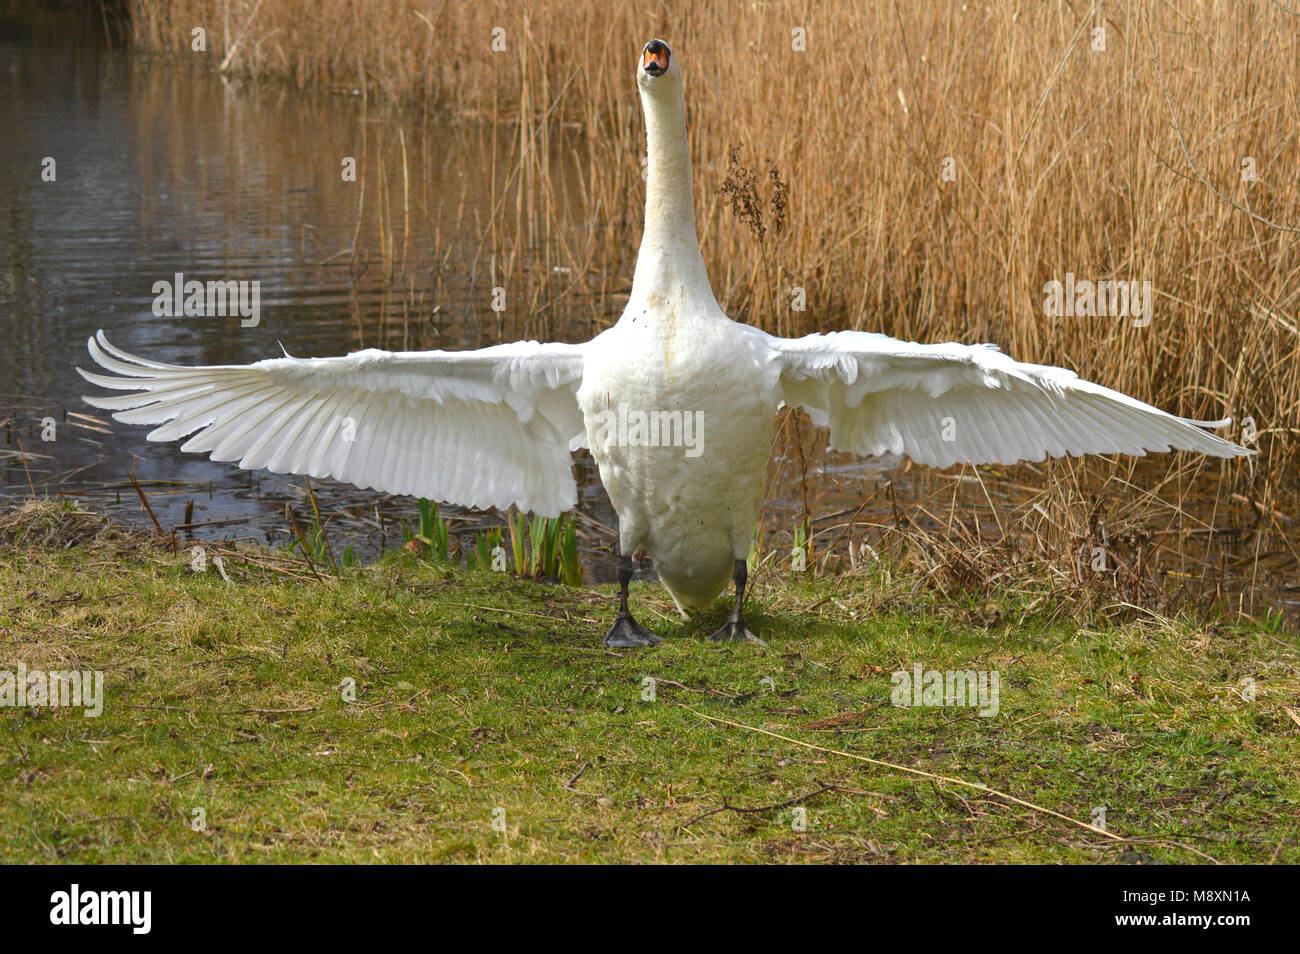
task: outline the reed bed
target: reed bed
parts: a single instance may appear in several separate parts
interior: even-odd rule
[[[735,316],[789,335],[847,325],[926,340],[992,340],[1025,359],[1058,363],[1188,415],[1254,419],[1268,483],[1295,474],[1300,434],[1300,199],[1297,79],[1300,17],[1272,3],[934,4],[904,0],[891,5],[762,3],[628,3],[603,0],[469,5],[397,0],[325,0],[306,9],[284,0],[135,0],[130,9],[135,42],[144,48],[189,52],[193,27],[206,26],[210,57],[232,73],[363,92],[367,98],[519,127],[513,159],[483,170],[500,200],[497,222],[482,224],[502,269],[515,251],[550,247],[574,220],[590,241],[565,251],[575,286],[597,271],[627,277],[640,225],[642,126],[631,74],[638,45],[653,34],[667,37],[687,69],[701,236],[721,298]],[[1139,327],[1119,318],[1056,318],[1044,315],[1044,284],[1068,275],[1090,280],[1151,281],[1156,297],[1152,325]],[[770,159],[789,185],[788,226],[759,240],[736,224],[720,191],[732,145],[747,165],[764,172]],[[551,139],[570,132],[579,161],[577,189],[564,188],[550,167]],[[521,277],[525,301],[551,276],[548,268]],[[807,310],[792,310],[794,286],[806,290]]]
[[[1186,543],[1189,500],[1208,492],[1210,513],[1251,527],[1255,552],[1292,549],[1300,456],[1300,101],[1300,16],[1276,3],[843,3],[628,3],[617,0],[464,5],[406,0],[323,0],[307,9],[286,0],[131,0],[131,25],[136,47],[189,57],[193,28],[206,27],[208,63],[228,75],[359,95],[367,123],[353,267],[359,275],[378,263],[387,295],[380,344],[411,347],[437,342],[437,331],[420,322],[442,295],[438,248],[473,246],[474,284],[509,288],[512,306],[505,315],[481,312],[491,337],[581,337],[614,321],[629,284],[642,218],[642,120],[632,75],[637,49],[651,35],[666,38],[686,70],[701,242],[721,304],[735,317],[787,336],[849,326],[919,340],[993,341],[1021,359],[1058,364],[1189,417],[1234,417],[1229,436],[1260,448],[1259,458],[1235,464],[1168,462],[1133,499],[1160,489]],[[416,164],[438,155],[437,134],[449,124],[510,133],[483,168],[465,169],[489,190],[491,215],[463,207],[451,237],[429,211],[428,181]],[[1099,492],[1123,495],[1129,464],[1043,469],[1055,496],[1039,510],[1073,501],[1072,530],[1037,528],[1062,568],[1092,530],[1082,523]],[[1155,299],[1149,326],[1121,317],[1058,317],[1045,313],[1046,282],[1150,282]],[[751,190],[762,224],[736,200],[737,182]],[[411,250],[413,231],[435,250],[432,263]]]

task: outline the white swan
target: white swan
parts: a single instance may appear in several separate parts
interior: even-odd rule
[[[627,605],[632,552],[646,550],[679,609],[701,609],[734,578],[736,606],[714,639],[753,639],[743,620],[746,559],[761,506],[776,411],[784,404],[802,406],[816,423],[829,426],[831,447],[869,456],[893,452],[932,466],[1039,460],[1051,456],[1190,450],[1227,458],[1252,452],[1202,430],[1229,423],[1184,420],[1058,368],[1016,362],[989,345],[914,344],[871,333],[845,331],[784,340],[728,319],[713,297],[695,231],[681,68],[665,43],[655,39],[644,47],[636,75],[647,124],[648,162],[645,227],[629,303],[617,324],[583,345],[523,342],[464,352],[391,353],[373,350],[324,359],[275,358],[244,366],[178,367],[138,358],[111,346],[101,331],[87,343],[93,359],[116,376],[80,372],[93,384],[137,393],[85,399],[123,422],[162,425],[148,435],[156,442],[192,435],[182,448],[245,467],[333,478],[364,487],[478,507],[510,507],[552,516],[576,505],[570,451],[588,445],[619,518],[620,610],[604,644],[625,648],[659,641],[632,618]]]

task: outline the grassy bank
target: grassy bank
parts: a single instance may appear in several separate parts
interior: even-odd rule
[[[194,572],[192,558],[62,509],[47,509],[0,542],[0,669],[103,670],[104,713],[94,720],[73,709],[0,709],[0,861],[843,861],[1300,862],[1300,656],[1296,636],[1271,623],[1231,625],[1141,613],[1061,613],[1049,593],[1004,593],[977,600],[935,595],[920,578],[872,569],[818,578],[771,570],[758,573],[750,613],[768,648],[712,644],[703,639],[726,610],[684,624],[658,587],[636,586],[633,609],[667,639],[649,652],[607,652],[599,644],[613,607],[610,589],[570,589],[433,565],[406,554],[317,579],[305,563],[260,550],[224,550],[222,566]],[[996,716],[983,717],[971,708],[891,706],[892,672],[923,669],[997,671],[1001,682]],[[1104,805],[1105,832],[1089,826]]]
[[[402,0],[328,0],[305,10],[288,0],[132,0],[135,44],[220,66],[229,74],[288,81],[301,87],[363,92],[368,104],[402,103],[519,130],[511,158],[479,171],[499,204],[479,229],[516,301],[560,303],[576,295],[614,295],[627,287],[641,219],[642,126],[632,76],[636,51],[649,36],[665,36],[686,65],[701,236],[719,298],[731,314],[785,334],[852,326],[920,340],[994,341],[1021,358],[1063,366],[1189,416],[1252,418],[1262,456],[1252,479],[1273,494],[1294,483],[1300,442],[1300,190],[1295,85],[1300,40],[1295,13],[1280,4],[939,4],[909,0],[894,5],[670,2],[650,5],[603,0],[471,5]],[[1045,315],[1045,284],[1072,276],[1087,281],[1151,282],[1152,324],[1140,328],[1121,318],[1064,318]],[[732,145],[757,178],[759,208],[768,208],[771,167],[789,187],[784,229],[769,209],[762,235],[735,220],[721,191]],[[385,228],[394,233],[430,220],[421,171],[401,166],[401,194],[414,197]],[[575,170],[558,168],[549,157],[561,131],[577,130]],[[362,164],[405,159],[406,144],[380,138]],[[394,280],[399,289],[428,283],[426,262]],[[529,249],[557,248],[544,269],[530,269]],[[192,53],[193,29],[206,29],[206,54]],[[807,310],[794,310],[795,286],[806,290]],[[572,277],[555,289],[554,264]],[[364,216],[384,215],[371,197]]]

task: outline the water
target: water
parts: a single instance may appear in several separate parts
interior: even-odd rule
[[[127,351],[178,364],[246,363],[282,353],[323,357],[361,348],[476,347],[522,337],[583,341],[616,319],[631,280],[631,257],[592,264],[566,260],[562,251],[587,245],[575,158],[582,144],[557,129],[545,157],[554,200],[545,216],[517,209],[509,173],[520,156],[519,130],[428,116],[387,116],[348,91],[319,95],[227,83],[210,71],[109,49],[92,29],[40,38],[0,33],[0,269],[0,311],[5,347],[0,350],[0,495],[66,495],[128,524],[152,525],[126,475],[134,471],[163,530],[198,539],[249,537],[282,545],[290,538],[286,504],[302,518],[309,511],[302,478],[245,472],[145,440],[147,428],[119,424],[80,401],[89,388],[73,368],[89,366],[85,340],[101,327]],[[1048,475],[1038,467],[955,479],[891,460],[859,461],[819,452],[825,438],[787,425],[778,442],[763,530],[768,549],[781,559],[806,499],[821,552],[874,531],[878,544],[901,513],[928,529],[951,527],[954,514],[987,540],[1045,484]],[[1166,495],[1182,500],[1182,512],[1131,509],[1133,495],[1121,490],[1118,517],[1189,544],[1154,548],[1148,559],[1204,590],[1208,586],[1282,607],[1297,606],[1294,541],[1251,535],[1257,509],[1221,488],[1196,499],[1175,481]],[[401,544],[400,521],[414,515],[414,502],[327,482],[315,487],[336,550],[350,544],[365,557]],[[156,317],[154,283],[181,272],[187,279],[260,281],[262,316],[254,328],[236,318]],[[579,528],[588,580],[610,579],[615,519],[589,458],[579,457]],[[467,544],[478,529],[501,525],[502,516],[449,509],[453,527]],[[491,288],[508,272],[527,289],[504,314],[489,310]],[[1156,487],[1164,476],[1159,462],[1126,474],[1137,487]],[[362,182],[342,181],[345,156],[358,158]],[[42,181],[48,158],[54,160],[54,181]]]
[[[66,494],[132,524],[151,524],[125,474],[133,468],[162,527],[183,526],[193,537],[257,536],[282,543],[288,531],[283,505],[304,506],[304,482],[299,478],[245,472],[145,440],[147,428],[117,424],[79,399],[91,389],[73,369],[90,366],[85,343],[99,328],[130,352],[178,364],[246,363],[288,351],[301,357],[340,354],[363,347],[476,347],[538,331],[515,314],[488,310],[496,263],[483,225],[494,207],[488,187],[493,162],[506,169],[515,142],[511,130],[375,116],[354,95],[312,96],[228,84],[209,72],[158,64],[92,43],[35,42],[10,35],[0,38],[5,93],[0,99],[0,168],[4,170],[1,311],[7,347],[0,351],[0,420],[6,424],[0,478],[7,495]],[[326,482],[315,488],[339,544],[371,555],[402,540],[395,520],[411,516],[413,503]],[[255,328],[237,318],[155,316],[155,281],[185,279],[259,281],[262,313]],[[583,510],[592,552],[601,548],[614,518],[585,460]],[[542,329],[579,341],[592,335],[597,311],[576,303]],[[360,160],[361,182],[344,182],[340,170],[347,155]],[[486,522],[453,510],[459,528]],[[562,167],[568,144],[559,140],[551,160]],[[52,158],[53,182],[41,179]]]

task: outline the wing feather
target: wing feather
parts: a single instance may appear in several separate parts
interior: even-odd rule
[[[509,507],[554,517],[577,502],[569,448],[582,444],[583,426],[575,395],[583,373],[583,346],[522,342],[465,352],[438,351],[397,353],[368,350],[337,358],[313,359],[277,358],[246,365],[183,367],[138,357],[113,346],[101,332],[87,342],[90,355],[108,374],[78,370],[88,382],[106,389],[133,393],[86,396],[87,403],[112,411],[115,419],[128,423],[155,425],[150,441],[186,440],[181,450],[203,453],[218,461],[237,461],[241,468],[332,477],[368,489],[415,495],[473,507]]]
[[[903,453],[923,464],[942,467],[957,463],[1009,463],[1070,455],[1122,453],[1141,456],[1151,451],[1191,450],[1226,459],[1255,453],[1206,431],[1232,421],[1198,421],[1176,417],[1121,393],[1081,379],[1068,370],[1014,361],[991,345],[913,344],[877,334],[845,331],[794,339],[766,338],[778,372],[782,401],[805,408],[816,423],[830,426],[831,447],[860,454]]]

